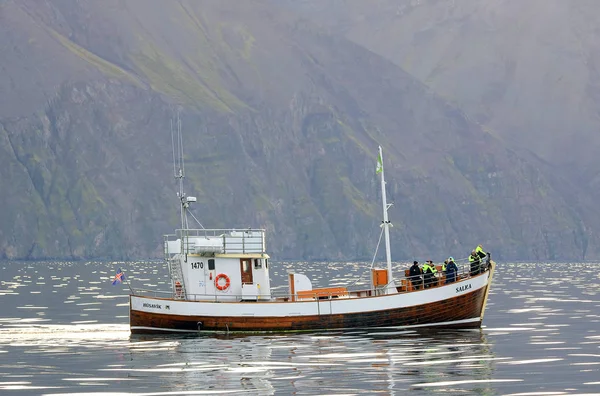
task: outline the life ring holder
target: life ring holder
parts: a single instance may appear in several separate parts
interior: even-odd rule
[[[227,290],[230,286],[230,279],[227,274],[221,273],[215,277],[215,281],[214,281],[216,289],[220,290],[218,291],[223,291]],[[222,279],[225,279],[225,283],[226,284],[222,285],[218,282]]]

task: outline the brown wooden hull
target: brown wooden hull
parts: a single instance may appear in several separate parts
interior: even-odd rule
[[[425,327],[456,328],[477,328],[481,326],[481,317],[488,285],[480,289],[438,302],[393,309],[355,313],[302,316],[268,317],[188,316],[144,312],[134,310],[130,310],[130,323],[133,333],[163,333],[169,329],[176,331],[220,331],[243,332],[272,332],[326,330],[355,328],[403,326],[410,327],[414,326]]]

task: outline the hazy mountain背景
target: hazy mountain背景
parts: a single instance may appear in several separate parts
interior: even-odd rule
[[[91,1],[57,0],[48,2],[0,0],[0,235],[0,257],[17,258],[69,257],[76,258],[152,257],[161,255],[162,235],[178,225],[178,203],[173,175],[170,122],[179,110],[184,129],[187,193],[199,197],[194,212],[206,228],[259,226],[268,230],[270,252],[276,259],[364,259],[372,256],[378,238],[381,215],[375,160],[378,143],[383,145],[392,223],[392,253],[397,259],[465,257],[473,246],[481,242],[499,258],[526,259],[579,259],[599,257],[600,216],[591,197],[578,191],[578,184],[556,172],[554,166],[470,120],[462,111],[389,60],[267,1]]]
[[[336,34],[342,35],[394,62],[448,100],[465,110],[469,116],[496,133],[508,142],[525,147],[555,166],[555,170],[576,183],[578,191],[600,198],[600,168],[598,160],[600,145],[600,29],[597,16],[600,12],[600,2],[592,0],[495,0],[491,1],[465,0],[376,0],[367,2],[359,0],[288,0],[285,4]]]

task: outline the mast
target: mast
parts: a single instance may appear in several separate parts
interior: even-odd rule
[[[389,234],[389,229],[392,225],[389,220],[387,210],[393,205],[387,203],[384,173],[382,150],[381,146],[379,146],[379,150],[377,166],[377,173],[380,173],[381,177],[382,202],[383,214],[383,219],[382,226],[384,230],[385,243],[388,280],[387,294],[396,292],[396,289],[392,274],[391,254]]]
[[[174,176],[178,181],[179,190],[177,193],[181,203],[180,213],[182,230],[188,230],[188,218],[187,220],[188,209],[191,202],[196,202],[196,197],[187,197],[184,191],[184,184],[183,180],[185,176],[185,169],[183,151],[182,124],[181,123],[180,112],[177,113],[176,130],[177,128],[176,137],[174,139],[173,122],[171,119],[171,131],[173,147],[174,172]]]
[[[187,263],[189,247],[189,232],[187,215],[189,206],[191,202],[197,202],[195,197],[187,197],[184,190],[184,183],[185,171],[183,151],[183,143],[180,113],[178,110],[176,124],[176,137],[174,129],[173,119],[171,119],[170,125],[173,153],[173,164],[174,176],[177,181],[178,187],[177,195],[180,200],[181,233],[177,232],[180,242],[180,248],[178,257],[171,259],[167,256],[167,262],[171,279],[175,299],[185,299],[187,295],[186,292],[186,278],[183,274],[182,268],[183,262]]]

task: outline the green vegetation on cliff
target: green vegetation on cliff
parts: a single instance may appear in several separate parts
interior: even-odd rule
[[[0,256],[28,258],[51,257],[153,257],[161,255],[161,235],[178,226],[176,189],[172,177],[170,121],[180,111],[185,134],[186,190],[199,198],[194,212],[205,227],[266,227],[272,256],[279,259],[370,259],[380,231],[380,189],[375,173],[375,152],[381,143],[385,151],[392,230],[393,253],[398,259],[462,257],[477,243],[482,243],[500,258],[545,259],[587,258],[599,256],[600,217],[588,198],[580,196],[545,163],[497,138],[393,63],[345,39],[330,34],[265,1],[105,1],[101,2],[8,0],[0,14],[0,46],[8,52],[0,60],[0,91],[12,100],[0,96]]]

